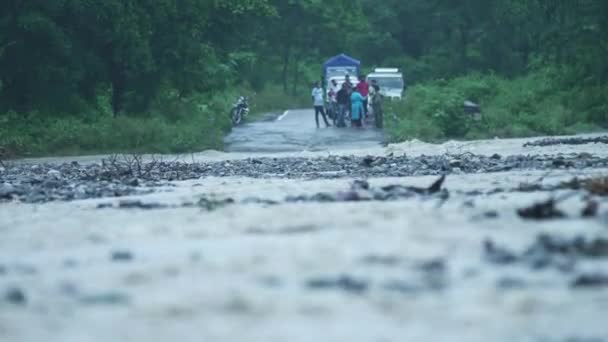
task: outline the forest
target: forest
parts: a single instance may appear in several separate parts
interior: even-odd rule
[[[361,60],[367,70],[381,66],[402,68],[408,87],[404,101],[388,103],[386,131],[393,140],[416,138],[426,141],[573,133],[599,130],[608,126],[608,1],[602,0],[384,0],[52,0],[5,0],[0,3],[0,149],[14,156],[108,152],[183,152],[222,147],[222,138],[231,127],[227,112],[239,94],[250,95],[254,112],[309,106],[309,85],[320,78],[320,66],[328,57],[344,52]],[[463,112],[462,103],[465,99],[481,104],[483,120],[474,121]]]

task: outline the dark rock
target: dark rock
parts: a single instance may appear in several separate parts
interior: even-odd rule
[[[499,217],[499,213],[497,211],[493,210],[490,210],[485,212],[484,211],[483,216],[486,218],[494,219]]]
[[[356,279],[348,275],[343,275],[336,278],[318,278],[307,281],[307,287],[311,289],[316,290],[338,289],[347,292],[355,294],[363,294],[368,290],[369,286],[368,281]]]
[[[23,290],[22,290],[18,288],[9,288],[5,293],[4,297],[6,301],[12,304],[19,305],[25,305],[27,301],[27,298]]]
[[[395,266],[396,266],[402,263],[402,259],[400,257],[392,255],[380,256],[382,255],[370,255],[361,259],[361,262],[365,264],[372,265]]]
[[[529,207],[518,209],[517,212],[520,217],[525,219],[538,220],[544,220],[560,218],[564,218],[566,215],[560,210],[556,208],[556,201],[552,198],[548,200],[543,202],[537,203]]]
[[[592,274],[582,274],[575,278],[571,284],[572,287],[577,288],[599,288],[608,287],[608,275],[599,273]]]
[[[96,206],[97,209],[102,209],[113,208],[113,204],[111,203],[101,203]]]
[[[446,271],[446,267],[445,260],[442,258],[436,258],[438,259],[434,259],[420,263],[417,267],[419,269],[426,272],[441,272],[439,273]]]
[[[130,297],[126,294],[118,292],[106,292],[108,293],[103,293],[87,295],[80,296],[80,302],[86,305],[126,305],[130,303]]]
[[[161,209],[168,208],[168,206],[164,204],[158,203],[145,203],[140,200],[121,200],[118,205],[119,208],[124,209],[145,209],[143,210]]]
[[[522,289],[526,287],[526,283],[523,279],[508,277],[504,277],[500,279],[497,282],[496,286],[500,289],[507,290]]]
[[[598,213],[599,209],[599,204],[597,201],[593,200],[588,200],[586,204],[581,213],[581,216],[585,218],[589,218],[596,217]]]
[[[136,187],[140,186],[140,182],[139,179],[135,178],[132,179],[127,181],[126,184],[130,186]]]
[[[398,280],[394,280],[388,282],[381,287],[387,291],[400,293],[403,294],[416,294],[424,290],[420,286],[409,283],[405,281]]]
[[[210,211],[216,210],[231,204],[235,203],[234,199],[230,198],[222,199],[212,199],[204,197],[198,201],[197,206],[205,210]]]
[[[0,199],[11,199],[14,194],[16,193],[16,189],[12,184],[8,183],[3,183],[1,184],[0,185]]]
[[[117,197],[150,193],[153,187],[164,185],[170,180],[187,180],[213,176],[236,176],[256,178],[319,178],[332,179],[342,177],[394,177],[448,174],[454,172],[464,173],[495,172],[509,170],[549,170],[566,167],[583,168],[608,168],[608,158],[578,154],[570,154],[566,156],[538,155],[520,155],[501,157],[470,154],[452,155],[441,155],[409,157],[405,155],[380,157],[371,156],[361,157],[352,156],[309,158],[298,157],[276,158],[259,158],[255,160],[239,160],[203,163],[165,162],[156,161],[145,163],[133,156],[124,156],[106,159],[102,163],[82,165],[70,163],[58,164],[15,165],[3,170],[0,191],[0,200],[16,200],[32,203],[41,203],[51,201],[63,201],[107,197]],[[417,188],[397,187],[393,189],[377,190],[373,195],[375,199],[406,198],[404,193],[427,195],[440,192],[441,183],[439,187]]]
[[[351,188],[354,190],[369,190],[370,188],[370,183],[364,180],[356,180],[352,183]]]
[[[608,144],[608,136],[600,136],[598,137],[592,137],[588,138],[582,137],[556,138],[547,138],[530,142],[528,142],[523,145],[524,147],[535,146],[540,146],[563,145],[571,145],[594,144]]]
[[[505,248],[499,247],[495,245],[493,241],[489,240],[485,240],[483,245],[484,251],[484,257],[487,261],[491,263],[504,265],[505,264],[510,264],[515,263],[518,259],[515,253],[510,251]]]
[[[134,255],[129,251],[123,250],[119,250],[121,251],[115,251],[111,253],[111,259],[112,261],[121,262],[126,262],[131,261],[134,259]]]

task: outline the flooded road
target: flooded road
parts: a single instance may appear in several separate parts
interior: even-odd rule
[[[499,139],[433,144],[411,141],[383,146],[380,132],[315,128],[312,112],[297,109],[271,121],[247,124],[234,130],[226,141],[230,152],[206,151],[159,165],[129,163],[128,157],[111,163],[99,163],[100,157],[50,158],[12,165],[0,170],[0,342],[206,341],[301,342],[317,341],[380,342],[423,341],[512,342],[605,342],[608,332],[604,317],[608,307],[608,180],[605,195],[601,183],[574,182],[608,176],[608,148],[603,143],[565,144],[525,144],[538,139]],[[546,205],[526,219],[520,210],[552,198],[560,199],[552,207]],[[435,188],[440,175],[448,176]]]
[[[316,127],[313,109],[297,109],[286,111],[277,117],[267,121],[252,122],[235,128],[225,139],[226,149],[229,152],[288,152],[311,151],[322,151],[346,149],[359,149],[379,146],[386,139],[381,131],[371,128],[362,129],[325,127],[320,116],[321,129]]]

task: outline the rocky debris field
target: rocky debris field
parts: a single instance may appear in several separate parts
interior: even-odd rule
[[[608,341],[603,315],[608,309],[608,157],[594,144],[583,145],[580,152],[560,154],[549,144],[539,153],[528,153],[522,151],[506,155],[467,152],[408,155],[408,150],[380,149],[365,154],[300,157],[253,156],[240,159],[192,162],[143,160],[136,156],[115,157],[94,163],[6,163],[0,171],[0,341],[242,341],[404,341],[528,341],[535,342]],[[487,141],[498,149],[511,141]]]
[[[538,146],[542,146],[565,145],[573,145],[596,144],[608,144],[608,136],[596,136],[594,137],[575,137],[553,138],[546,138],[525,143],[523,147]]]
[[[384,177],[396,177],[535,170],[576,170],[608,167],[608,157],[600,157],[587,153],[560,155],[512,155],[504,157],[497,154],[490,156],[466,153],[457,155],[448,154],[410,157],[406,155],[371,156],[334,156],[319,158],[257,158],[203,163],[167,162],[161,161],[143,162],[135,156],[127,156],[109,161],[105,160],[100,163],[82,165],[75,162],[57,165],[51,164],[18,164],[0,168],[0,200],[14,199],[29,203],[40,203],[57,200],[75,200],[92,198],[117,197],[147,193],[152,188],[168,184],[168,182],[189,180],[210,177],[233,177],[270,178],[274,177],[298,179],[302,178],[315,179]]]

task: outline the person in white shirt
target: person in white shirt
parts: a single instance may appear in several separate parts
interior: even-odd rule
[[[317,82],[314,87],[312,91],[312,96],[313,104],[315,112],[315,119],[317,128],[319,128],[319,114],[321,114],[326,125],[328,128],[330,125],[327,119],[324,107],[324,98],[323,91],[321,87],[319,82]]]

